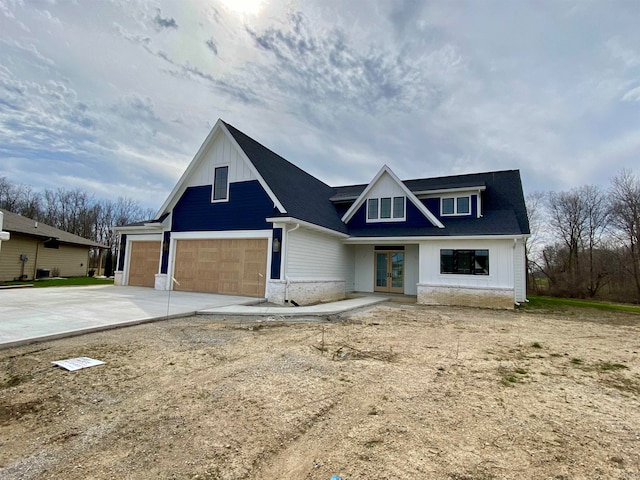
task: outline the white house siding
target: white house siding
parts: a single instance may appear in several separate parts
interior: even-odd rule
[[[362,292],[373,292],[374,288],[374,245],[355,245],[355,291]]]
[[[514,252],[514,277],[515,299],[516,302],[522,302],[526,301],[526,255],[524,238],[516,241]]]
[[[249,166],[244,160],[238,150],[232,143],[227,136],[220,132],[216,137],[214,141],[205,153],[201,161],[189,178],[187,186],[196,186],[211,185],[214,178],[214,168],[221,166],[229,166],[228,177],[229,183],[256,180],[256,178]]]
[[[417,295],[417,284],[419,280],[419,245],[405,245],[405,267],[404,290],[405,295]]]
[[[405,193],[400,186],[389,174],[385,172],[372,187],[367,194],[365,198],[379,198],[386,197],[405,196]]]
[[[419,250],[420,262],[420,273],[417,291],[418,303],[431,304],[464,305],[497,308],[513,308],[515,298],[513,261],[515,248],[514,239],[496,240],[448,240],[421,241]],[[489,275],[474,275],[440,274],[440,249],[489,249]]]
[[[347,290],[347,285],[353,283],[353,260],[349,254],[349,247],[344,245],[340,238],[305,228],[301,227],[290,232],[286,238],[285,253],[287,257],[285,270],[286,300],[292,300],[299,304],[307,304],[344,298]]]

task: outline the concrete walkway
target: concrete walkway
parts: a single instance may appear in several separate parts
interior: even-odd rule
[[[150,288],[111,286],[32,288],[0,290],[0,348],[92,332],[157,320],[169,317],[193,315],[200,310],[222,306],[256,304],[265,300],[248,297],[181,292],[156,291]]]
[[[252,306],[239,304],[200,310],[196,313],[199,315],[208,315],[259,316],[282,316],[286,317],[301,316],[325,316],[339,314],[356,309],[370,306],[388,301],[390,298],[377,296],[370,296],[356,298],[340,301],[307,306],[293,307],[295,306],[280,307],[256,305]]]

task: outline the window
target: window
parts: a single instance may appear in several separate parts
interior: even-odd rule
[[[228,166],[215,168],[214,175],[212,201],[228,200]]]
[[[380,218],[387,219],[391,218],[391,198],[382,198],[381,200],[380,213]]]
[[[404,212],[405,202],[405,197],[394,197],[393,200],[393,217],[396,218],[404,218],[405,216]]]
[[[405,220],[405,205],[406,201],[405,197],[384,197],[382,198],[370,198],[367,202],[367,221],[370,222],[395,221],[400,221]]]
[[[485,249],[481,250],[464,250],[440,249],[441,261],[441,265],[440,274],[489,275],[489,251]]]
[[[378,217],[378,200],[377,198],[373,198],[368,200],[368,219],[377,219]]]
[[[467,215],[471,213],[471,196],[461,196],[459,197],[447,197],[441,199],[441,215],[445,216],[448,215]]]

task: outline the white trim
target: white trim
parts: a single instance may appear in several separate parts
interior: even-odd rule
[[[246,163],[251,171],[255,176],[280,213],[286,213],[285,209],[245,153],[225,126],[222,120],[218,119],[216,123],[206,138],[163,204],[155,216],[159,217],[164,213],[173,208],[186,188],[187,181],[195,169],[200,164],[216,135],[220,132],[227,136],[228,140],[236,147],[240,156]]]
[[[252,172],[258,180],[260,184],[274,203],[274,207],[277,208],[280,213],[286,213],[286,210],[279,200],[255,167],[233,136],[228,130],[220,118],[219,121],[220,127],[228,137],[229,141],[237,148],[240,155],[246,162]]]
[[[415,284],[419,287],[449,288],[463,289],[467,290],[493,290],[512,291],[515,289],[513,287],[505,286],[485,286],[471,285],[449,284],[444,284],[422,283]]]
[[[468,240],[507,240],[518,239],[531,236],[528,234],[526,235],[519,234],[515,235],[489,235],[483,236],[479,235],[475,236],[417,236],[391,237],[349,237],[342,242],[348,244],[361,244],[365,245],[374,244],[391,244],[396,243],[413,244],[417,244],[424,241],[445,241]]]
[[[168,261],[166,290],[173,290],[173,279],[175,271],[175,253],[177,240],[212,239],[268,239],[267,250],[267,255],[263,296],[266,296],[266,286],[269,280],[270,272],[271,271],[273,230],[236,230],[234,231],[208,231],[186,232],[172,232],[170,240]]]
[[[271,238],[273,230],[231,230],[227,231],[207,231],[185,232],[171,232],[171,238],[180,239],[223,239],[236,238],[241,239],[264,238]]]
[[[157,227],[146,224],[143,226],[128,226],[114,227],[110,227],[109,230],[129,235],[138,234],[153,234],[162,229],[163,225],[158,222]]]
[[[322,232],[327,234],[336,236],[344,238],[349,238],[349,235],[324,227],[303,220],[297,219],[294,217],[270,217],[265,219],[266,221],[275,225],[278,224],[299,224],[304,227]]]
[[[406,221],[406,196],[400,196],[396,195],[391,197],[387,196],[381,197],[371,197],[366,200],[366,223],[372,223],[395,222],[401,222]],[[381,200],[385,198],[391,198],[391,217],[387,218],[381,218],[381,211],[382,209]],[[397,198],[403,198],[403,217],[393,217],[394,207],[394,200]],[[378,200],[378,218],[369,218],[369,202],[372,200]]]
[[[406,198],[410,200],[433,225],[439,228],[445,228],[443,224],[439,221],[437,217],[431,213],[428,209],[404,184],[392,171],[387,165],[384,165],[359,196],[358,198],[343,216],[342,220],[345,224],[350,220],[363,203],[369,192],[384,173],[387,173],[400,187],[405,194]],[[405,212],[406,210],[406,203],[405,205]]]
[[[440,217],[472,216],[472,194],[466,195],[459,195],[455,196],[455,195],[443,197],[440,197]],[[458,213],[458,198],[468,198],[469,202],[469,212]],[[443,203],[445,199],[454,199],[454,213],[443,213]]]
[[[153,234],[127,235],[125,246],[125,255],[123,273],[123,285],[129,285],[130,263],[131,249],[130,247],[131,243],[139,241],[160,241],[161,247],[160,259],[162,255],[162,240],[163,236],[162,233],[156,233]],[[161,267],[161,260],[159,262],[158,273]]]
[[[450,193],[476,191],[480,192],[486,190],[486,186],[473,186],[469,187],[462,187],[439,189],[429,190],[414,192],[416,196],[432,196],[438,195],[444,193]]]
[[[229,174],[229,170],[230,164],[226,162],[225,164],[215,165],[213,169],[214,170],[212,182],[211,199],[211,203],[228,203],[230,199],[229,196],[230,187]],[[221,168],[227,168],[226,191],[225,197],[220,199],[215,199],[214,200],[216,171]]]

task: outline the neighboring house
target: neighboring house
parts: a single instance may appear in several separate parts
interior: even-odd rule
[[[291,301],[301,304],[344,298],[347,292],[379,292],[415,295],[420,304],[455,304],[513,308],[514,303],[525,301],[525,238],[530,235],[519,171],[502,171],[402,181],[385,165],[368,184],[330,187],[220,119],[210,133],[153,220],[114,228],[121,235],[115,284],[264,297],[278,305]]]
[[[59,270],[60,275],[66,277],[87,275],[89,258],[89,249],[94,248],[107,248],[100,244],[5,210],[0,209],[0,218],[4,217],[4,224],[0,226],[10,235],[10,239],[3,241],[0,251],[0,281],[11,281],[21,279],[30,280],[55,269]]]
[[[10,233],[8,232],[3,231],[3,221],[4,215],[2,211],[0,211],[0,252],[1,250],[2,241],[8,241],[10,238]]]

